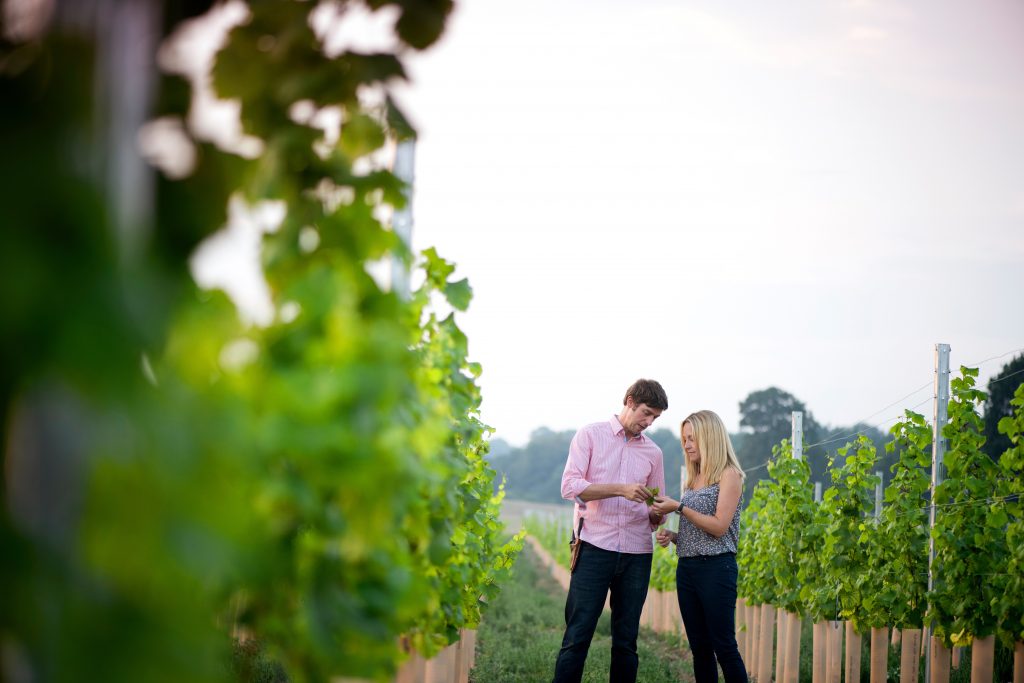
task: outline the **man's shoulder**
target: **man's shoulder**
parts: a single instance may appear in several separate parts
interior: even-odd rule
[[[609,420],[605,420],[603,421],[595,422],[582,426],[577,430],[577,434],[598,435],[613,435],[612,429]]]

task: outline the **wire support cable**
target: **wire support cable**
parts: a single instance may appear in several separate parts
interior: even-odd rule
[[[871,428],[876,428],[904,417],[904,413],[900,415],[893,416],[874,424],[868,426],[864,429],[858,431],[824,440],[804,446],[805,450],[813,447],[827,444],[864,434]],[[906,410],[914,410],[932,401],[933,397],[930,397]]]
[[[1008,351],[996,356],[991,357],[976,363],[970,363],[964,367],[977,368],[986,363],[994,360],[998,360],[1008,355],[1015,354],[1020,352],[1024,352],[1024,347],[1016,349]]]

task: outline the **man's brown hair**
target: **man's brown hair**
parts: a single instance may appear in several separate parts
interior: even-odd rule
[[[648,379],[638,379],[627,390],[623,400],[624,406],[631,395],[636,405],[645,404],[651,408],[663,410],[668,409],[667,395],[663,388],[657,381]]]

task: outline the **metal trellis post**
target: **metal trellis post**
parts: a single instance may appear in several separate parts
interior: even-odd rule
[[[802,419],[803,415],[801,411],[793,411],[791,415],[792,419],[792,453],[794,458],[798,460],[803,460],[803,443],[802,445],[803,436]]]
[[[936,517],[935,494],[937,487],[942,482],[942,472],[943,460],[946,448],[946,442],[942,435],[942,430],[947,421],[947,415],[949,395],[949,361],[950,345],[941,343],[935,345],[934,415],[933,432],[932,466],[929,511],[929,529],[934,530]],[[929,623],[927,631],[925,666],[925,681],[929,681],[931,676],[932,627]],[[933,591],[933,565],[935,553],[934,537],[929,533],[928,592]]]

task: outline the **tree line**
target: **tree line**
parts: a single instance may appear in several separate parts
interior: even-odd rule
[[[750,392],[739,404],[741,430],[730,435],[741,464],[747,474],[743,494],[748,501],[757,483],[768,477],[767,466],[774,446],[791,436],[791,415],[793,411],[803,412],[804,456],[810,468],[810,482],[829,482],[829,459],[850,440],[864,435],[879,453],[878,469],[886,473],[899,458],[899,451],[885,452],[886,434],[876,426],[864,424],[830,426],[819,422],[805,403],[783,389],[774,386]],[[516,448],[499,438],[491,440],[490,462],[500,476],[504,476],[507,496],[513,499],[550,503],[561,503],[560,482],[569,446],[576,430],[555,431],[541,426],[533,432],[525,445]],[[1002,380],[1024,376],[1024,353],[1010,361],[990,380],[983,413],[985,441],[983,451],[995,460],[1009,445],[1006,436],[998,432],[997,426],[1000,418],[1009,415],[1013,389],[1019,382]],[[662,448],[667,482],[670,490],[677,490],[682,462],[682,453],[677,429],[661,427],[647,433]]]

